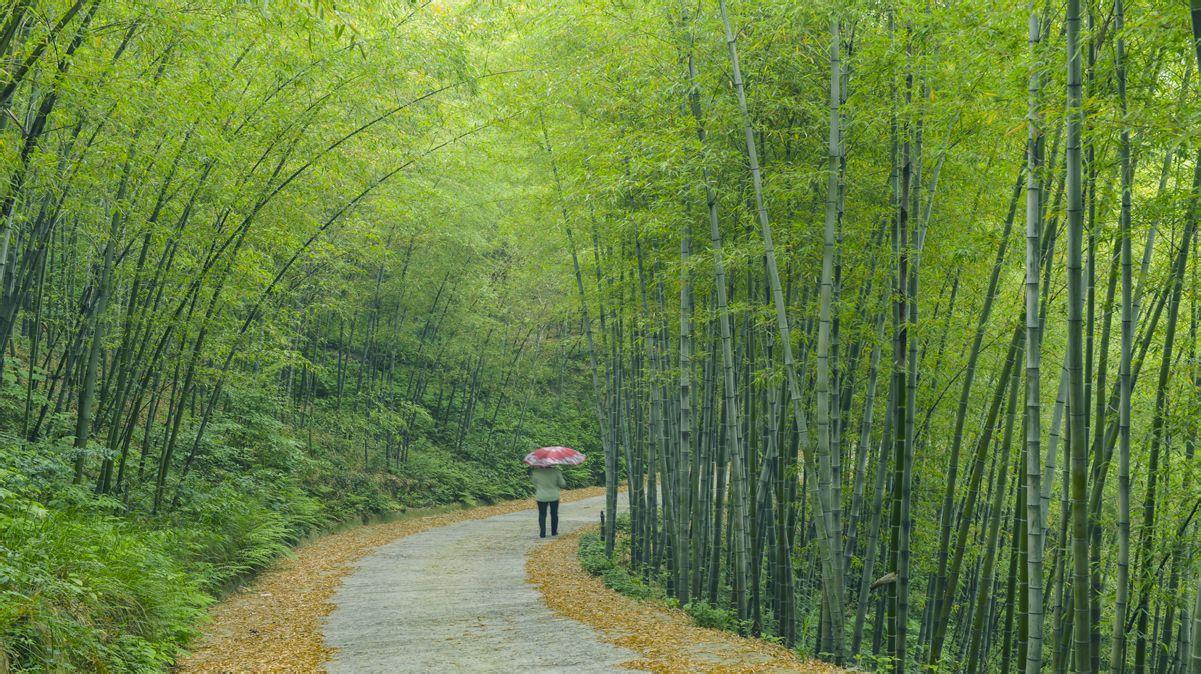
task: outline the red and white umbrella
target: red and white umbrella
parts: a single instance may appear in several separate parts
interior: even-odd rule
[[[544,447],[531,452],[524,457],[523,462],[533,467],[549,467],[559,465],[575,466],[583,463],[587,456],[569,447],[556,446],[554,447]]]

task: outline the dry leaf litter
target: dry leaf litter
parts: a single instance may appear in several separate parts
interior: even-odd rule
[[[192,647],[192,653],[178,664],[179,672],[319,672],[336,651],[324,643],[321,620],[336,608],[331,599],[343,577],[353,570],[354,563],[378,547],[408,535],[470,519],[481,519],[536,507],[532,498],[358,527],[320,537],[296,549],[294,554],[280,560],[250,583],[215,605],[210,611],[211,620]],[[605,490],[599,487],[564,492],[562,500],[566,502],[603,495]]]
[[[642,658],[625,664],[629,668],[657,672],[791,672],[828,673],[845,671],[826,663],[804,660],[785,647],[760,640],[741,637],[731,632],[698,627],[683,610],[670,608],[657,602],[639,602],[607,588],[599,578],[590,575],[582,567],[577,556],[579,537],[588,530],[572,533],[550,544],[535,548],[527,562],[527,581],[539,587],[544,601],[554,612],[596,628],[605,640],[641,654]]]

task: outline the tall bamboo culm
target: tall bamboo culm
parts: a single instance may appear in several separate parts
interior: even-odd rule
[[[1042,667],[1043,592],[1042,582],[1043,570],[1041,487],[1041,401],[1040,378],[1041,348],[1041,315],[1039,303],[1039,276],[1041,269],[1041,247],[1039,238],[1042,221],[1041,164],[1042,139],[1039,95],[1041,78],[1039,70],[1039,45],[1041,34],[1036,3],[1032,1],[1029,19],[1028,41],[1031,63],[1028,87],[1028,111],[1026,221],[1026,331],[1025,358],[1026,370],[1025,427],[1026,489],[1027,637],[1025,669],[1027,674],[1040,674]]]

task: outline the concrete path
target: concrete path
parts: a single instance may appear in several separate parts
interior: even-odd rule
[[[528,510],[484,519],[467,521],[408,536],[384,546],[362,560],[333,596],[337,608],[324,622],[325,641],[339,650],[327,669],[332,672],[601,672],[619,670],[621,663],[639,657],[633,652],[603,642],[595,629],[556,615],[541,602],[537,590],[525,582],[525,563],[528,552],[539,543],[536,511]],[[562,504],[560,511],[560,534],[597,522],[605,500],[601,497]]]

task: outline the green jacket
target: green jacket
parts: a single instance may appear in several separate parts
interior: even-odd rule
[[[535,488],[535,500],[541,502],[548,502],[560,500],[560,489],[568,487],[559,467],[549,468],[531,468],[531,478]]]

